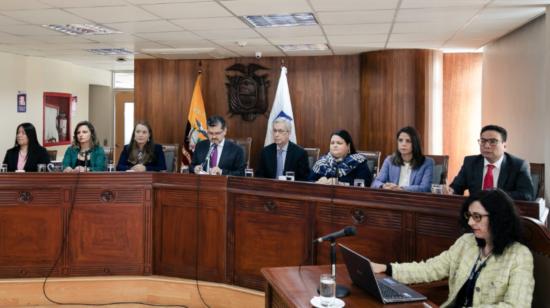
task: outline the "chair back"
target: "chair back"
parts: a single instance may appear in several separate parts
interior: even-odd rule
[[[381,151],[369,151],[365,150],[365,151],[361,150],[357,150],[357,153],[361,154],[367,158],[367,163],[370,170],[374,178],[376,177],[380,167],[380,163]]]
[[[114,164],[114,151],[113,147],[103,146],[104,152],[105,153],[106,165],[113,161]]]
[[[449,155],[425,155],[425,156],[433,159],[434,160],[434,164],[432,182],[434,184],[447,184],[448,166]]]
[[[55,150],[47,150],[50,160],[51,161],[56,161],[57,159],[57,152],[59,151]]]
[[[531,176],[533,184],[535,197],[538,198],[544,198],[545,188],[545,167],[544,163],[530,163],[530,168]]]
[[[251,149],[252,137],[244,137],[240,138],[236,138],[231,140],[238,145],[243,149],[245,161],[246,163],[246,168],[250,168],[250,155]]]
[[[304,148],[304,149],[306,152],[308,157],[308,161],[310,169],[312,168],[315,163],[319,158],[320,152],[320,148]]]
[[[179,144],[162,144],[162,148],[164,153],[166,164],[166,172],[178,172],[178,168],[177,164],[178,162]]]
[[[550,308],[550,300],[548,300],[548,290],[550,290],[550,231],[545,226],[535,219],[527,217],[522,217],[522,221],[524,230],[524,239],[527,245],[530,249],[533,255],[534,261],[534,270],[535,288],[533,298],[532,307]]]

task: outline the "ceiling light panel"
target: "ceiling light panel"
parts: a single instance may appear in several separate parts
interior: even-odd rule
[[[295,13],[291,14],[284,14],[262,15],[253,15],[243,16],[243,19],[254,28],[284,27],[295,26],[305,26],[316,25],[318,24],[313,14],[311,13]]]
[[[306,51],[320,51],[329,50],[328,46],[325,44],[286,44],[282,45],[277,45],[277,48],[278,47],[285,52]]]
[[[283,14],[288,14],[294,12],[311,12],[312,9],[306,0],[280,0],[274,1],[242,0],[232,0],[228,1],[220,1],[223,5],[237,16],[258,15]]]
[[[91,24],[51,24],[47,25],[42,25],[42,27],[46,28],[66,34],[71,35],[99,35],[116,34],[121,32],[113,29],[97,25]]]
[[[134,52],[124,48],[103,48],[99,49],[87,49],[87,51],[98,55],[132,55],[135,53]]]

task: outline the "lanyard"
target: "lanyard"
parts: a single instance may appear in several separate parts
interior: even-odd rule
[[[491,254],[484,260],[480,263],[481,259],[481,249],[478,256],[466,283],[466,297],[464,305],[466,307],[471,307],[473,304],[473,296],[474,292],[475,284],[480,273],[483,268],[485,267],[488,260],[492,255]]]

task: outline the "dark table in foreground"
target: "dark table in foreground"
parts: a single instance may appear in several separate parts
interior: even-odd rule
[[[319,278],[321,274],[330,272],[329,266],[323,265],[321,266],[285,267],[269,268],[263,268],[261,271],[267,282],[265,293],[266,308],[277,307],[312,307],[310,300],[313,296],[317,296],[317,288],[319,284]],[[337,283],[347,286],[350,290],[350,295],[342,299],[348,307],[420,307],[424,308],[429,307],[439,307],[430,301],[385,305],[369,294],[353,285],[346,269],[344,265],[338,265],[337,270]]]

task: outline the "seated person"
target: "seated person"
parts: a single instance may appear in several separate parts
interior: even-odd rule
[[[135,171],[139,172],[148,171],[159,171],[166,170],[166,165],[164,153],[161,145],[154,143],[152,130],[149,124],[145,122],[138,122],[135,126],[130,143],[130,144],[124,146],[124,148],[120,155],[116,169],[119,171]]]
[[[314,165],[310,174],[308,180],[323,184],[335,184],[338,182],[346,183],[353,185],[355,179],[363,179],[366,186],[370,186],[372,179],[372,174],[368,167],[367,161],[366,157],[356,152],[351,136],[346,130],[338,130],[331,135],[330,145],[330,149],[329,153],[320,158]]]
[[[307,153],[304,149],[289,140],[292,129],[292,125],[291,121],[283,117],[279,117],[273,121],[273,137],[274,143],[262,148],[260,162],[256,172],[256,176],[260,177],[277,179],[279,176],[284,175],[286,171],[295,171],[295,180],[306,181],[310,171]]]
[[[30,123],[22,123],[17,127],[16,134],[15,145],[6,152],[3,163],[7,164],[7,171],[24,170],[27,172],[37,172],[37,164],[47,164],[50,162],[50,158],[46,149],[40,145],[38,141],[35,127]]]
[[[212,116],[207,119],[207,132],[208,140],[201,141],[196,145],[190,168],[191,173],[200,174],[206,173],[214,175],[223,175],[244,176],[244,171],[246,164],[244,157],[244,153],[241,147],[225,138],[227,131],[226,123],[223,117],[219,116]]]
[[[470,195],[474,195],[481,190],[500,188],[508,193],[513,199],[520,200],[534,200],[534,190],[531,177],[529,164],[524,160],[514,156],[505,152],[507,137],[507,132],[504,128],[494,125],[488,125],[482,128],[478,142],[480,147],[481,155],[465,156],[463,164],[458,174],[447,189],[448,193],[463,194],[465,190],[468,190]]]
[[[448,279],[449,289],[449,299],[440,307],[531,307],[534,285],[533,266],[533,257],[529,249],[521,243],[521,223],[513,201],[503,190],[480,191],[477,195],[471,196],[464,203],[461,210],[461,223],[468,232],[460,237],[448,250],[435,257],[421,262],[381,264],[371,263],[374,272],[379,273],[385,272],[402,283],[420,283]]]
[[[379,174],[373,182],[371,187],[393,190],[403,190],[417,192],[430,192],[432,182],[434,161],[430,158],[424,156],[422,153],[420,138],[416,130],[412,127],[404,127],[397,132],[397,148],[393,155],[389,156],[385,159]]]
[[[105,171],[105,155],[103,147],[100,146],[97,140],[94,126],[88,121],[82,121],[77,124],[74,131],[72,145],[68,147],[64,155],[63,162],[63,172]]]

